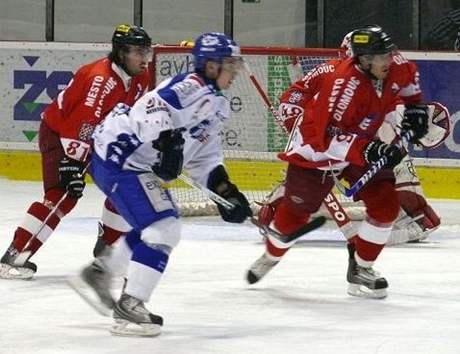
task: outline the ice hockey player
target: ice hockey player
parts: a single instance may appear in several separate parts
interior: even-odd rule
[[[399,214],[398,196],[394,184],[393,168],[401,162],[403,154],[398,146],[382,142],[375,136],[383,122],[398,119],[400,114],[395,108],[401,100],[392,88],[397,79],[390,71],[393,53],[395,47],[390,37],[379,27],[366,27],[353,32],[351,39],[353,56],[342,61],[322,82],[317,98],[304,106],[303,119],[292,142],[291,149],[279,155],[281,159],[289,163],[285,184],[285,192],[275,209],[272,227],[284,234],[289,234],[304,224],[319,208],[325,197],[335,185],[331,174],[339,175],[352,184],[367,171],[370,165],[386,155],[388,161],[386,167],[372,179],[357,193],[357,198],[362,200],[366,207],[366,218],[361,224],[357,235],[348,243],[350,256],[347,278],[349,284],[348,293],[352,295],[382,298],[387,295],[387,280],[372,269],[373,265],[388,239],[394,222]],[[266,252],[251,266],[246,279],[251,283],[255,283],[268,273],[281,259],[291,245],[280,242],[269,234],[266,240]],[[402,121],[402,131],[412,133],[412,142],[418,142],[427,132],[427,109],[422,104],[406,107]]]
[[[149,78],[147,66],[151,56],[151,39],[144,29],[140,27],[123,24],[116,27],[112,39],[112,49],[108,57],[97,60],[78,69],[70,83],[46,109],[43,114],[39,130],[39,145],[42,161],[44,197],[42,201],[36,201],[30,205],[24,219],[15,232],[13,240],[0,261],[0,278],[30,279],[37,270],[37,265],[29,260],[38,250],[54,231],[63,217],[72,210],[83,193],[85,185],[84,178],[85,170],[91,150],[91,135],[95,126],[120,102],[131,106],[148,90]],[[102,229],[108,242],[112,239],[116,239],[120,233],[128,231],[130,227],[116,212],[108,199],[105,203],[102,219]]]
[[[107,256],[102,256],[83,269],[78,279],[70,280],[76,290],[84,297],[86,290],[94,290],[99,296],[100,303],[93,302],[94,306],[114,307],[113,316],[116,322],[111,329],[112,334],[123,335],[154,336],[160,334],[163,320],[160,316],[150,313],[145,306],[168,264],[169,255],[180,240],[181,226],[177,208],[168,191],[164,189],[163,182],[176,179],[184,166],[191,178],[232,203],[235,207],[230,210],[218,206],[222,219],[228,222],[241,223],[252,214],[247,199],[230,180],[223,163],[223,152],[220,133],[230,114],[229,100],[220,92],[230,87],[242,64],[239,47],[233,40],[221,33],[204,33],[198,37],[193,48],[195,71],[179,75],[164,81],[154,90],[149,92],[130,109],[122,105],[115,108],[93,134],[95,151],[92,157],[91,173],[97,185],[112,201],[117,209],[133,228]],[[111,278],[118,275],[126,276],[126,283],[120,298],[115,303],[110,292]]]
[[[409,242],[416,242],[424,239],[440,225],[440,219],[435,212],[428,204],[424,196],[423,191],[410,157],[406,155],[398,166],[394,169],[396,184],[401,206],[400,214],[392,229],[387,245],[391,245]],[[335,71],[335,67],[342,62],[343,58],[331,60],[319,65],[311,70],[300,80],[291,85],[280,97],[279,115],[288,134],[292,133],[294,124],[300,124],[305,104],[312,99],[318,92],[324,79]],[[393,51],[393,60],[390,66],[390,75],[395,77],[395,90],[402,99],[406,106],[421,104],[422,95],[419,83],[419,74],[415,63],[408,60],[398,51]],[[438,107],[430,104],[428,112],[428,134],[419,141],[426,148],[433,148],[438,146],[446,139],[450,132],[450,124],[447,112],[444,119],[440,120],[440,116],[435,114]],[[259,220],[266,224],[271,222],[277,201],[282,196],[282,185],[280,190],[274,191],[261,208],[259,214]],[[394,139],[397,127],[385,122],[379,132],[379,137],[385,142],[389,143]],[[341,47],[346,51],[347,57],[352,56],[350,41],[352,31],[344,37]],[[348,225],[340,228],[347,233],[347,240],[357,232],[354,228]],[[371,25],[367,27],[381,28],[377,25]]]
[[[396,244],[408,242],[417,242],[426,239],[431,232],[438,228],[441,222],[440,218],[426,200],[422,187],[415,168],[409,155],[405,155],[401,163],[394,168],[396,182],[395,186],[398,193],[401,207],[400,214],[393,228],[388,244]],[[398,51],[394,51],[392,64],[390,70],[397,79],[394,89],[403,101],[406,107],[423,104],[419,73],[416,64],[406,58]],[[451,129],[449,115],[446,108],[436,103],[428,103],[427,117],[428,127],[428,133],[418,141],[423,148],[430,149],[438,147],[449,136]],[[387,121],[378,132],[380,139],[388,143],[395,139],[397,128]],[[341,47],[345,49],[348,56],[352,55],[350,40],[352,31],[344,37]],[[380,27],[375,24],[369,27]]]

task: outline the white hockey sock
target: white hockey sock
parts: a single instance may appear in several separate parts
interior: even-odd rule
[[[127,242],[125,237],[121,237],[121,238],[114,246],[112,251],[107,255],[101,256],[101,259],[109,270],[113,276],[125,276],[129,262],[132,256],[133,252],[129,246]]]
[[[136,245],[133,251],[132,259],[129,263],[127,274],[127,281],[125,291],[126,293],[143,301],[148,301],[154,289],[157,285],[167,265],[170,256],[160,247],[155,247],[158,245],[148,245],[142,241]]]
[[[139,263],[135,261],[130,261],[128,266],[126,287],[124,291],[125,293],[145,302],[148,302],[152,293],[154,289],[157,285],[162,275],[162,273],[144,264]]]

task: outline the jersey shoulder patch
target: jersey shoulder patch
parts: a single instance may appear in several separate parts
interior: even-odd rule
[[[182,109],[194,103],[202,96],[211,92],[208,86],[198,75],[191,73],[177,76],[170,81],[169,84],[159,90],[158,91],[159,96],[176,109]]]

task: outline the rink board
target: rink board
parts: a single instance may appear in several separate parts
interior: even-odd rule
[[[235,161],[228,160],[226,164],[229,170],[230,175],[236,184],[240,183],[240,179],[244,179],[245,184],[251,189],[264,190],[270,190],[273,185],[279,182],[282,170],[286,168],[286,164],[279,162],[257,162]],[[425,194],[430,198],[455,199],[460,199],[460,169],[453,167],[436,167],[418,166],[417,171],[418,175],[421,180]],[[41,180],[41,163],[40,156],[37,152],[9,151],[0,151],[0,175],[15,180],[26,180],[37,181]],[[249,171],[244,175],[232,176],[232,169],[236,168],[240,171]],[[258,178],[251,175],[251,171],[263,172],[265,174],[264,178]],[[247,182],[253,180],[255,186],[248,185]],[[264,185],[261,185],[260,181],[264,181]]]
[[[110,46],[106,44],[37,43],[19,42],[0,42],[0,61],[3,65],[0,74],[0,86],[3,93],[0,112],[0,175],[13,179],[36,180],[41,179],[41,170],[39,156],[32,152],[37,151],[37,132],[41,113],[46,106],[68,82],[78,67],[107,53]],[[432,150],[412,150],[410,155],[416,157],[417,170],[428,196],[434,198],[460,198],[459,184],[460,164],[460,131],[457,127],[460,119],[460,102],[457,97],[460,90],[460,53],[439,53],[403,52],[410,59],[416,61],[419,67],[423,92],[427,101],[435,100],[441,102],[449,108],[452,116],[452,135],[439,147]],[[246,171],[237,178],[254,181],[256,189],[270,189],[272,182],[278,182],[283,164],[274,162],[241,162],[227,161],[231,173],[233,167],[237,164],[239,171]],[[242,144],[255,144],[263,149],[255,151],[274,151],[264,149],[270,142],[263,139],[263,133],[262,138],[244,139],[237,140]],[[261,82],[268,82],[271,74],[269,60],[267,55],[266,71],[261,73]],[[252,170],[261,171],[269,176],[265,179],[257,178],[257,173]],[[252,146],[241,145],[241,149],[253,151]],[[186,66],[172,66],[178,70]]]

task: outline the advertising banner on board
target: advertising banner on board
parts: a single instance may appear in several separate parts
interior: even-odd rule
[[[107,54],[111,46],[103,44],[34,43],[30,45],[18,42],[1,42],[0,47],[0,82],[2,101],[0,108],[0,148],[13,149],[18,146],[36,146],[37,134],[40,115],[47,105],[70,80],[78,67]],[[235,81],[234,85],[226,94],[231,104],[232,116],[222,136],[225,149],[231,151],[241,151],[274,152],[283,150],[285,141],[272,116],[251,84],[247,75],[241,74]],[[418,64],[425,101],[438,101],[450,109],[452,120],[452,133],[441,147],[430,150],[412,149],[412,156],[419,158],[450,159],[450,165],[460,163],[460,102],[458,98],[460,90],[460,55],[416,53],[411,52],[406,56]],[[270,98],[276,107],[279,95],[293,79],[286,57],[263,55],[251,55],[246,58],[259,82],[265,87]],[[184,71],[193,69],[192,57],[184,54],[162,54],[157,60],[156,83]]]

